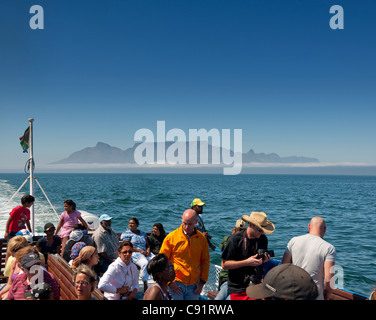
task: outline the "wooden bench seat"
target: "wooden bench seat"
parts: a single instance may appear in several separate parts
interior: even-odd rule
[[[1,238],[0,241],[0,283],[6,283],[8,279],[9,278],[5,277],[3,273],[5,268],[5,260],[7,248],[7,240],[3,238]]]
[[[366,300],[368,299],[364,297],[355,293],[350,292],[335,288],[332,292],[332,294],[329,300]]]
[[[76,300],[77,298],[73,281],[73,275],[74,273],[67,262],[59,255],[54,255],[48,254],[48,271],[53,274],[55,278],[58,282],[60,289],[60,300]],[[97,289],[94,289],[93,296],[98,300],[103,300],[104,298],[103,294]]]

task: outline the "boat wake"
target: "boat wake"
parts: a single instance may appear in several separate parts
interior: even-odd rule
[[[28,193],[27,187],[24,187],[9,203],[9,201],[15,193],[18,190],[6,180],[0,179],[0,237],[3,237],[5,230],[5,226],[7,221],[9,217],[9,214],[13,208],[20,205],[20,200],[23,195]],[[34,212],[35,210],[35,233],[43,234],[44,225],[49,221],[57,226],[59,219],[43,195],[40,197],[36,198]]]

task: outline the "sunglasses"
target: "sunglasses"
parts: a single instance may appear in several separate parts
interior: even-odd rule
[[[128,251],[120,251],[121,254],[128,254],[126,253],[131,254],[134,252],[130,250],[126,250]]]
[[[265,232],[263,230],[259,228],[255,225],[252,224],[251,226],[257,231],[260,232]]]

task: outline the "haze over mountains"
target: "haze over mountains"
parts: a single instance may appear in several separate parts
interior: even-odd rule
[[[118,164],[123,163],[132,164],[136,163],[134,159],[134,154],[135,150],[140,143],[135,143],[134,146],[125,150],[118,148],[102,142],[98,142],[95,147],[88,147],[73,153],[66,158],[52,163],[53,164],[74,164],[72,163],[91,164],[95,163],[102,164],[109,163]],[[295,156],[281,157],[275,153],[266,154],[264,153],[255,153],[253,149],[251,149],[246,153],[241,154],[243,163],[319,163],[319,159],[301,156]],[[222,155],[222,151],[221,147],[212,147],[209,143],[208,148],[208,164],[212,163],[212,157],[213,151],[215,152],[219,151],[219,154]],[[200,141],[197,144],[197,163],[200,163]],[[154,146],[154,159],[157,159],[156,154],[158,145],[155,141]],[[175,142],[165,142],[165,149],[167,150]],[[185,142],[185,146],[188,160],[189,148],[189,142]],[[230,152],[231,156],[233,153],[231,150]]]

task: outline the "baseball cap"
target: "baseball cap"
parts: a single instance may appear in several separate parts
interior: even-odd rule
[[[246,225],[245,221],[241,220],[243,219],[238,219],[236,222],[235,227],[240,230],[244,230],[246,229]]]
[[[252,299],[260,299],[273,297],[278,299],[293,300],[314,300],[318,295],[318,291],[317,286],[309,274],[303,269],[297,266],[290,264],[280,264],[269,271],[266,275],[262,283],[250,286],[246,290],[248,297]]]
[[[198,198],[194,199],[191,203],[191,207],[196,206],[194,205],[202,206],[206,204],[206,203],[203,202],[199,199]]]
[[[29,243],[31,244],[33,241],[32,235],[31,234],[28,230],[24,229],[21,230],[16,233],[17,236],[23,236],[28,242]]]
[[[84,235],[83,231],[78,229],[76,229],[72,231],[69,236],[69,239],[75,241],[79,241]]]
[[[44,227],[44,232],[51,231],[49,230],[55,229],[55,226],[51,223],[46,223]]]
[[[30,252],[23,256],[21,260],[21,264],[22,268],[30,269],[33,265],[37,264],[41,264],[41,260],[38,254],[34,252]]]
[[[30,299],[33,299],[48,300],[52,291],[51,286],[47,283],[38,283],[30,290],[32,291],[25,292],[24,296],[26,300]]]
[[[112,219],[112,217],[111,217],[107,214],[102,214],[99,218],[99,222],[103,221],[107,221]]]

